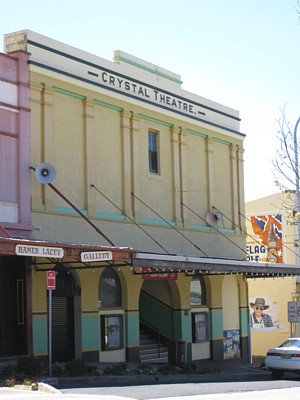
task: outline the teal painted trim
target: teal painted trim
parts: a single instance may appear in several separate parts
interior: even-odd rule
[[[133,61],[123,57],[118,56],[120,57],[114,57],[114,60],[115,62],[120,61],[124,62],[139,68],[145,70],[154,74],[162,77],[180,84],[184,83],[182,81],[175,78],[166,74],[161,72],[154,69],[141,64]]]
[[[96,212],[96,217],[106,219],[111,219],[115,220],[124,221],[126,220],[126,217],[124,215],[111,213],[99,211]]]
[[[125,215],[111,213],[98,211],[97,210],[96,215],[97,218],[110,219],[122,221],[125,221],[126,219]],[[58,213],[68,214],[73,215],[79,215],[76,210],[73,209],[69,207],[59,206],[54,206],[54,211]],[[82,214],[88,216],[88,214],[87,210],[80,210]]]
[[[196,224],[190,224],[190,228],[195,230],[210,231],[211,231],[211,227],[207,226],[200,225]]]
[[[235,232],[235,230],[231,229],[221,228],[216,229],[220,232],[226,233],[230,233],[234,234]]]
[[[53,90],[61,94],[62,94],[81,100],[85,100],[86,98],[87,97],[73,92],[62,89],[57,87],[53,87]]]
[[[99,101],[95,99],[94,98],[94,103],[97,105],[101,106],[117,111],[122,112],[123,110],[123,108],[116,106],[113,105],[105,102]]]
[[[203,134],[199,132],[194,131],[189,129],[186,129],[186,132],[190,134],[198,136],[202,138],[206,138],[209,136],[204,134]]]
[[[214,340],[214,338],[218,338],[223,337],[223,311],[212,311],[210,312],[211,332],[211,339]]]
[[[145,115],[141,114],[139,114],[139,117],[142,119],[155,123],[159,124],[164,126],[171,127],[174,125],[170,123],[168,123],[166,122],[155,118],[149,117]]]
[[[59,206],[54,206],[54,211],[58,213],[61,213],[75,215],[79,215],[77,211],[69,207]],[[82,214],[87,215],[87,210],[80,210]]]
[[[228,146],[232,145],[232,143],[224,140],[213,137],[212,140],[218,143],[223,144]]]
[[[240,310],[240,332],[242,336],[247,335],[249,335],[249,323],[250,325],[249,316],[249,310],[245,309],[241,309],[243,310]]]
[[[86,350],[90,348],[92,349],[99,348],[100,350],[100,327],[99,316],[89,316],[83,315],[82,318],[82,347]]]
[[[125,315],[125,332],[126,342],[127,346],[139,346],[139,339],[140,341],[139,334],[139,313],[130,314],[132,313]]]
[[[173,340],[180,340],[191,341],[192,339],[192,324],[191,315],[190,311],[186,316],[183,310],[182,310],[178,312],[174,312],[173,318],[174,320],[174,327]]]
[[[47,318],[46,316],[43,318],[33,318],[32,320],[33,342],[33,354],[45,353],[48,354],[48,327]]]
[[[143,217],[142,219],[141,217],[141,222],[143,223],[155,225],[168,226],[176,227],[175,226],[175,222],[172,222],[154,219],[152,218],[147,218]]]

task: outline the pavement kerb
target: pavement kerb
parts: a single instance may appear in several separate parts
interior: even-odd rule
[[[86,376],[76,377],[68,377],[48,378],[43,381],[57,389],[69,386],[69,387],[81,385],[117,386],[144,385],[168,383],[188,383],[207,382],[230,381],[237,381],[247,379],[255,380],[262,378],[263,375],[270,376],[270,372],[262,369],[241,369],[237,371],[225,371],[214,373],[187,375],[123,375],[119,376],[113,375]]]

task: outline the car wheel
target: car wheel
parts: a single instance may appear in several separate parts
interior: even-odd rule
[[[277,380],[282,378],[284,373],[284,371],[280,370],[273,370],[271,371],[273,379],[276,379]]]

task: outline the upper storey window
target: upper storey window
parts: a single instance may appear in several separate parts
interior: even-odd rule
[[[149,165],[149,172],[154,173],[158,174],[159,173],[158,152],[158,133],[153,131],[149,131],[148,134],[148,145]]]

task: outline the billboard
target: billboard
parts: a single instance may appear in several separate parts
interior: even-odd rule
[[[282,242],[282,216],[279,214],[269,214],[271,215],[253,216],[251,218],[251,224],[252,234],[248,228],[247,249],[247,259],[250,261],[277,263],[283,263]]]

